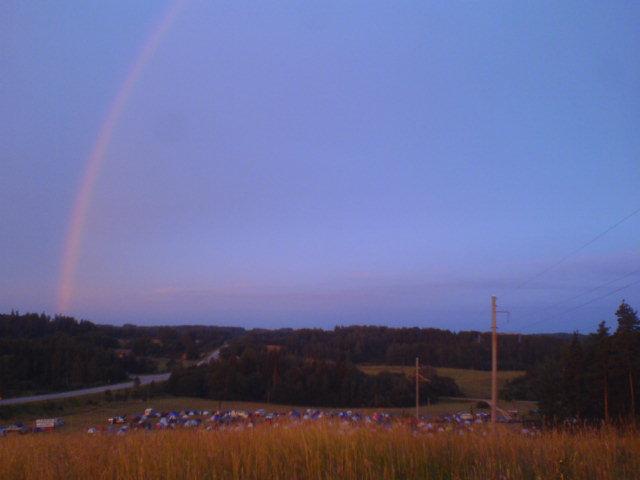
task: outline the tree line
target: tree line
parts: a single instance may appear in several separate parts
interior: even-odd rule
[[[541,413],[550,421],[558,421],[570,418],[587,421],[622,422],[629,418],[635,419],[640,411],[640,398],[637,379],[640,374],[640,322],[636,311],[623,300],[615,313],[617,325],[612,333],[604,320],[600,323],[596,332],[585,337],[574,335],[571,342],[559,353],[547,359],[528,371],[527,375],[508,383],[502,393],[505,398],[531,399],[538,401]]]
[[[304,362],[319,362],[327,368],[332,365],[371,364],[412,365],[417,355],[423,364],[438,367],[489,369],[491,354],[490,334],[481,332],[455,332],[432,328],[395,328],[372,326],[337,327],[332,330],[312,329],[246,330],[236,327],[204,326],[170,326],[102,325],[66,316],[50,317],[44,314],[23,314],[12,312],[0,315],[0,395],[4,397],[76,388],[122,381],[130,374],[152,373],[167,364],[171,368],[196,360],[223,344],[228,346],[223,350],[229,360],[234,357],[242,358],[245,351],[260,352],[266,348],[275,346]],[[503,335],[500,339],[501,366],[506,369],[527,369],[562,350],[570,342],[565,335]],[[394,385],[402,380],[389,378],[383,381]],[[371,380],[358,380],[364,384]],[[303,369],[311,367],[303,363]]]
[[[234,355],[240,355],[245,348],[259,348],[268,345],[281,345],[293,354],[301,357],[334,360],[345,359],[357,364],[412,365],[416,357],[420,357],[422,363],[436,367],[449,367],[484,370],[491,369],[491,333],[475,331],[454,332],[435,328],[395,328],[375,326],[337,327],[333,330],[307,329],[252,330],[232,340],[228,348]],[[570,339],[565,335],[501,335],[499,339],[499,361],[502,368],[508,370],[526,370],[545,358],[562,350]]]
[[[7,315],[0,315],[0,396],[11,396],[32,392],[36,393],[77,388],[95,384],[102,384],[121,381],[127,379],[127,367],[131,367],[115,355],[117,341],[102,333],[89,322],[80,322],[68,317],[57,317],[52,319],[44,315],[21,315],[14,312]]]
[[[238,356],[228,351],[219,359],[206,366],[175,369],[167,384],[167,391],[178,396],[195,396],[220,400],[235,400],[277,403],[310,406],[341,407],[408,407],[415,404],[415,383],[404,374],[384,372],[368,376],[347,360],[332,360],[301,357],[281,350],[270,351],[265,347],[257,349],[247,348]],[[420,395],[424,402],[436,402],[439,396],[461,396],[460,390],[451,378],[437,376],[432,368],[427,374],[427,381],[420,385]]]
[[[114,383],[126,380],[130,374],[154,373],[158,369],[157,356],[177,360],[183,357],[197,358],[206,352],[221,345],[228,339],[245,332],[242,328],[195,326],[163,327],[151,327],[100,325],[66,316],[51,317],[44,314],[22,313],[13,311],[8,314],[0,314],[0,398],[32,393],[41,393]]]

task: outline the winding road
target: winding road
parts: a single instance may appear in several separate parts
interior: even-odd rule
[[[196,365],[199,366],[206,365],[213,361],[217,361],[219,359],[220,355],[221,349],[227,346],[227,342],[222,345],[208,354],[204,356],[204,358],[199,361],[198,361]]]
[[[76,390],[38,395],[3,399],[0,400],[0,406],[11,405],[62,399],[94,394],[102,393],[108,390],[113,391],[131,388],[134,386],[133,376],[131,381],[114,384]],[[163,382],[169,379],[171,373],[162,373],[164,374],[140,375],[136,377],[140,379],[140,385],[146,385],[154,382],[158,383]],[[218,359],[221,351],[227,344],[226,343],[206,355],[196,364],[199,366],[207,364]]]
[[[101,393],[108,390],[112,391],[130,388],[134,387],[134,380],[131,381],[108,385],[63,392],[4,399],[0,400],[0,406],[9,405],[14,405],[27,403],[61,399]],[[155,382],[157,383],[166,381],[170,377],[170,373],[162,373],[164,374],[142,375],[137,375],[140,381],[140,385],[146,385]]]

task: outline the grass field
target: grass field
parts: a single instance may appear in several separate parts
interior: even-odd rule
[[[475,398],[486,399],[491,397],[491,371],[486,371],[451,368],[437,368],[436,370],[439,375],[453,378],[460,388],[465,396],[471,398]],[[407,366],[367,365],[363,365],[359,367],[366,373],[371,374],[375,374],[382,371],[398,372],[403,372],[411,377],[416,373],[414,367]],[[498,371],[498,384],[499,390],[509,380],[524,375],[525,371]]]
[[[640,476],[640,436],[611,431],[574,433],[549,432],[534,436],[526,436],[507,429],[499,429],[494,436],[488,430],[461,435],[452,433],[414,434],[407,426],[399,425],[389,430],[349,427],[321,422],[288,427],[259,426],[252,429],[205,431],[182,430],[146,433],[134,432],[124,436],[73,433],[65,435],[47,434],[0,438],[0,478],[49,480],[68,479],[283,479],[312,480],[447,479],[471,480],[570,479],[611,480],[636,479]]]
[[[163,411],[180,410],[187,408],[210,411],[233,409],[253,410],[260,408],[274,411],[287,411],[295,407],[288,405],[277,405],[247,402],[223,402],[194,398],[157,397],[146,401],[138,400],[115,400],[107,403],[103,394],[48,402],[28,404],[15,408],[5,407],[0,410],[0,424],[6,425],[19,421],[31,427],[36,418],[59,417],[64,419],[66,425],[63,432],[85,431],[90,426],[103,425],[107,417],[122,414],[133,414],[142,412],[147,406]],[[438,374],[453,377],[467,398],[453,398],[443,399],[438,403],[430,405],[421,405],[420,411],[421,415],[440,415],[464,411],[477,410],[474,399],[479,398],[488,398],[490,394],[490,372],[448,368],[437,368]],[[413,367],[370,365],[359,367],[367,373],[373,374],[383,371],[403,372],[412,376],[414,372]],[[508,402],[500,401],[500,407],[510,410],[516,410],[525,415],[535,407],[535,403],[526,401]],[[411,407],[406,408],[366,409],[353,409],[366,413],[380,410],[398,414],[413,415],[415,410]],[[507,380],[524,373],[516,371],[504,371],[499,373],[499,383],[503,384]],[[306,406],[296,406],[301,410]]]
[[[260,407],[270,411],[287,412],[293,408],[302,409],[308,408],[303,406],[279,405],[261,403],[236,401],[230,402],[221,402],[199,398],[181,397],[157,397],[146,401],[134,400],[106,402],[97,398],[93,404],[79,404],[75,406],[68,406],[62,413],[33,413],[28,411],[11,417],[0,422],[6,425],[19,421],[33,427],[33,422],[38,418],[55,416],[64,419],[66,425],[59,431],[64,432],[84,432],[91,426],[106,425],[106,419],[116,415],[141,413],[145,408],[150,407],[160,411],[191,409],[216,411],[236,409],[254,411]],[[475,402],[458,399],[450,401],[445,401],[427,406],[423,404],[420,409],[421,415],[439,415],[469,410],[475,407]],[[376,411],[383,411],[397,414],[414,415],[414,408],[388,408],[384,409],[364,408],[358,408],[352,409],[364,413],[372,413]],[[515,409],[526,412],[533,408],[534,404],[530,402],[511,402],[500,405],[504,408]]]
[[[238,409],[254,410],[258,408],[264,408],[268,410],[287,411],[294,407],[287,405],[270,405],[261,403],[241,402],[220,402],[195,398],[178,398],[172,397],[154,398],[147,401],[135,400],[105,402],[103,394],[50,403],[51,411],[45,411],[37,404],[30,404],[19,409],[20,413],[3,418],[0,424],[8,424],[19,421],[31,426],[36,418],[57,416],[64,419],[66,424],[64,431],[84,431],[90,426],[104,424],[106,418],[116,415],[138,413],[142,412],[147,406],[166,411],[188,408],[203,410]],[[473,370],[446,368],[438,368],[437,372],[441,375],[452,377],[460,387],[465,396],[470,399],[490,397],[490,372]],[[438,403],[430,405],[422,405],[420,411],[421,415],[439,415],[469,410],[475,407],[475,401],[459,398],[454,399],[444,399]],[[370,365],[359,367],[367,373],[373,374],[383,371],[403,372],[413,376],[413,367]],[[501,408],[517,410],[524,414],[535,408],[535,402],[500,402]],[[524,373],[517,371],[501,371],[499,375],[499,385]],[[414,414],[414,408],[408,407],[381,409],[388,412],[409,415]],[[379,409],[355,409],[364,412],[371,412]],[[297,408],[307,408],[301,405]]]

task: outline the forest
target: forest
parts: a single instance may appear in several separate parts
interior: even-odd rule
[[[298,402],[313,404],[326,401],[332,404],[354,400],[357,404],[378,401],[386,405],[405,404],[411,389],[404,377],[386,374],[375,377],[366,377],[354,367],[359,364],[411,365],[419,355],[422,364],[431,367],[451,367],[488,370],[490,366],[490,334],[472,331],[455,332],[432,328],[393,328],[377,326],[336,327],[332,330],[314,329],[245,330],[237,327],[203,326],[170,326],[102,325],[65,316],[50,317],[44,314],[23,314],[12,312],[0,316],[0,395],[4,397],[73,389],[124,381],[129,375],[173,370],[174,378],[171,388],[182,393],[211,397]],[[502,369],[531,371],[546,358],[556,358],[570,343],[571,337],[566,335],[500,335],[500,363]],[[425,388],[425,396],[453,395],[456,391],[455,384],[433,374],[431,385]],[[186,368],[223,345],[221,361],[209,367]]]
[[[79,322],[67,317],[59,317],[52,319],[45,316],[8,314],[0,317],[0,395],[9,396],[26,392],[41,392],[66,389],[93,384],[103,384],[121,381],[127,378],[127,366],[114,355],[118,340],[103,333],[90,322]]]
[[[98,325],[89,321],[63,316],[50,317],[44,314],[23,314],[12,312],[0,315],[0,397],[5,397],[64,390],[114,383],[126,380],[130,374],[154,373],[158,368],[155,358],[177,359],[190,356],[197,358],[207,350],[215,348],[230,338],[244,331],[237,328],[188,326],[172,327],[149,327]]]
[[[332,330],[310,329],[251,330],[244,335],[234,338],[229,345],[229,351],[239,356],[247,347],[256,348],[269,345],[284,346],[288,352],[303,357],[335,360],[346,359],[357,364],[411,365],[418,356],[423,364],[435,367],[448,367],[483,370],[489,370],[491,366],[491,333],[475,331],[454,332],[447,330],[431,328],[394,328],[379,326],[349,326],[336,328]],[[499,359],[502,370],[526,370],[537,364],[545,358],[558,353],[569,343],[570,336],[559,334],[534,334],[530,335],[502,334],[499,338]]]
[[[239,357],[228,351],[217,361],[205,366],[174,370],[167,386],[168,391],[174,395],[195,396],[220,400],[241,400],[298,405],[334,407],[408,407],[415,403],[415,383],[404,374],[384,372],[373,376],[365,374],[349,361],[305,358],[275,349],[262,348],[257,350],[246,348]],[[420,393],[424,401],[436,402],[439,396],[461,396],[460,390],[451,378],[437,376],[432,368],[426,374]]]
[[[527,375],[511,381],[503,390],[502,396],[508,399],[512,398],[537,400],[542,414],[549,420],[562,420],[570,418],[580,421],[607,421],[622,422],[630,418],[636,418],[640,410],[640,393],[638,389],[638,380],[640,373],[640,323],[637,312],[629,305],[623,301],[615,312],[616,326],[613,332],[604,321],[599,324],[596,332],[586,336],[575,335],[566,347],[528,370]]]

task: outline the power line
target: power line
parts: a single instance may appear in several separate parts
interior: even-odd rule
[[[638,208],[624,217],[593,238],[576,249],[572,251],[548,267],[518,284],[512,291],[518,291],[526,285],[539,278],[543,275],[552,270],[570,258],[592,244],[629,219],[640,212],[640,208]]]
[[[590,304],[596,301],[603,299],[623,290],[630,287],[640,283],[640,279],[637,280],[626,285],[618,288],[603,295],[592,299],[588,301],[576,306],[559,313],[559,314],[546,318],[540,320],[523,326],[520,328],[522,329],[540,324],[554,319]]]
[[[581,297],[585,295],[615,283],[619,281],[634,275],[640,273],[640,268],[631,272],[591,288],[573,296],[559,301],[552,304],[542,309],[542,313],[563,304],[571,301]],[[533,314],[529,315],[526,315],[521,321],[529,318],[533,316]]]

